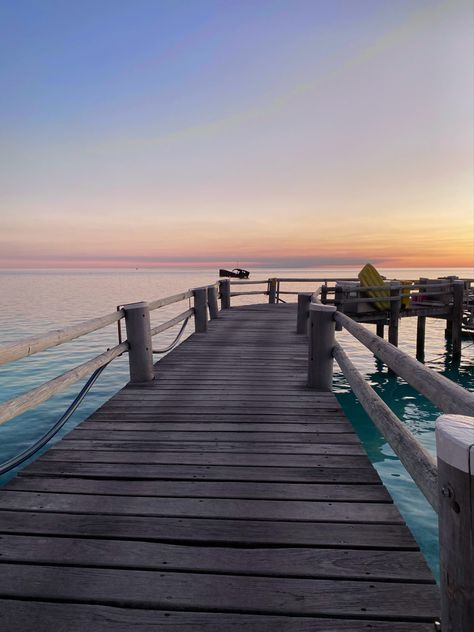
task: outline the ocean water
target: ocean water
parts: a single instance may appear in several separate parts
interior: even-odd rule
[[[140,300],[152,300],[212,282],[216,279],[217,269],[175,269],[53,270],[0,270],[0,344],[83,321],[112,311],[119,305]],[[437,517],[389,447],[356,400],[336,365],[335,390],[338,398],[361,438],[371,459],[402,513],[436,576],[438,571]],[[0,401],[5,401],[55,377],[117,344],[117,326],[113,325],[66,344],[0,367]],[[366,349],[346,332],[339,332],[337,337],[354,363],[379,394],[429,451],[435,454],[434,425],[439,411],[403,381],[392,374]],[[29,446],[51,426],[67,407],[84,382],[80,382],[36,408],[0,426],[0,462],[4,461]],[[474,390],[474,336],[464,337],[461,363],[453,362],[449,345],[444,337],[444,320],[427,320],[425,364],[469,390]],[[128,360],[124,355],[107,367],[79,409],[53,441],[57,441],[125,384],[128,378]],[[251,279],[265,279],[271,276],[300,278],[321,277],[337,279],[357,276],[357,269],[254,270]],[[425,276],[432,278],[448,274],[473,277],[473,271],[468,269],[386,269],[381,271],[389,278],[414,279]],[[416,318],[401,319],[399,347],[411,355],[415,354]],[[158,325],[187,308],[184,302],[152,312],[152,323]],[[179,326],[154,337],[154,344],[162,349],[175,338]],[[301,291],[313,289],[312,285],[286,283],[281,290]],[[264,296],[233,298],[234,304],[264,301]],[[0,485],[13,476],[13,472],[0,478]],[[192,322],[185,333],[192,333]],[[283,297],[291,301],[296,297]]]

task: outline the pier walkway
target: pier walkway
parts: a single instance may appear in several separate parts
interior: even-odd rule
[[[224,310],[209,324],[207,334],[195,333],[155,365],[156,379],[146,386],[128,385],[0,491],[0,629],[6,632],[153,631],[186,632],[327,632],[434,632],[433,620],[439,617],[439,597],[434,581],[415,542],[333,394],[307,389],[307,338],[295,333],[296,305],[261,304]]]

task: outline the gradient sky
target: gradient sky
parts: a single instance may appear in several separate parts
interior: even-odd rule
[[[473,0],[80,0],[0,0],[0,266],[130,266],[221,263],[298,265],[378,263],[393,266],[473,266]]]

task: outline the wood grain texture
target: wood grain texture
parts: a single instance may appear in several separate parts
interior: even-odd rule
[[[37,632],[155,630],[217,632],[251,630],[255,632],[363,632],[429,632],[439,609],[437,589],[417,545],[383,485],[333,393],[320,393],[306,388],[307,340],[295,332],[296,306],[267,304],[226,309],[207,324],[207,333],[195,333],[154,366],[155,380],[147,385],[128,385],[0,491],[0,629]]]

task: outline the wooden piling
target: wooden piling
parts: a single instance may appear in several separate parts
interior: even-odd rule
[[[231,296],[230,279],[219,280],[219,287],[221,303],[221,310],[228,309],[231,307]]]
[[[217,319],[219,315],[217,294],[217,290],[215,286],[216,285],[212,285],[207,287],[207,298],[209,310],[210,319],[212,320]]]
[[[393,283],[390,283],[390,295],[391,299],[390,304],[389,332],[388,339],[391,344],[398,347],[399,318],[401,307],[401,285],[397,282]]]
[[[296,330],[297,334],[303,334],[307,333],[308,327],[309,308],[310,306],[312,294],[311,292],[303,292],[298,294],[297,322]]]
[[[268,286],[269,302],[270,304],[274,304],[278,301],[276,301],[277,291],[277,280],[276,278],[270,278],[268,282]]]
[[[335,326],[334,315],[336,311],[336,307],[329,305],[324,305],[320,303],[311,303],[309,310],[309,323],[308,334],[309,338],[308,361],[308,387],[323,391],[332,391],[333,369],[334,362],[333,357],[333,352],[335,341]]]
[[[195,329],[196,333],[205,333],[207,330],[207,290],[206,286],[201,288],[197,288],[193,290],[194,302]]]
[[[416,350],[416,358],[419,360],[423,360],[425,352],[425,340],[426,320],[426,316],[418,316],[417,319],[417,327]]]
[[[128,304],[124,306],[127,339],[129,346],[129,359],[130,383],[145,383],[154,380],[153,364],[152,345],[149,308],[147,302],[137,302],[139,303]]]
[[[461,280],[453,280],[453,306],[452,311],[451,332],[453,358],[458,359],[461,357],[462,325],[464,290],[464,282]]]
[[[376,323],[376,335],[382,338],[384,338],[384,322],[382,321],[380,321]]]
[[[441,596],[442,628],[443,632],[471,632],[474,628],[474,446],[474,418],[457,415],[441,415],[436,424],[436,435],[438,466],[440,563],[441,567]]]

